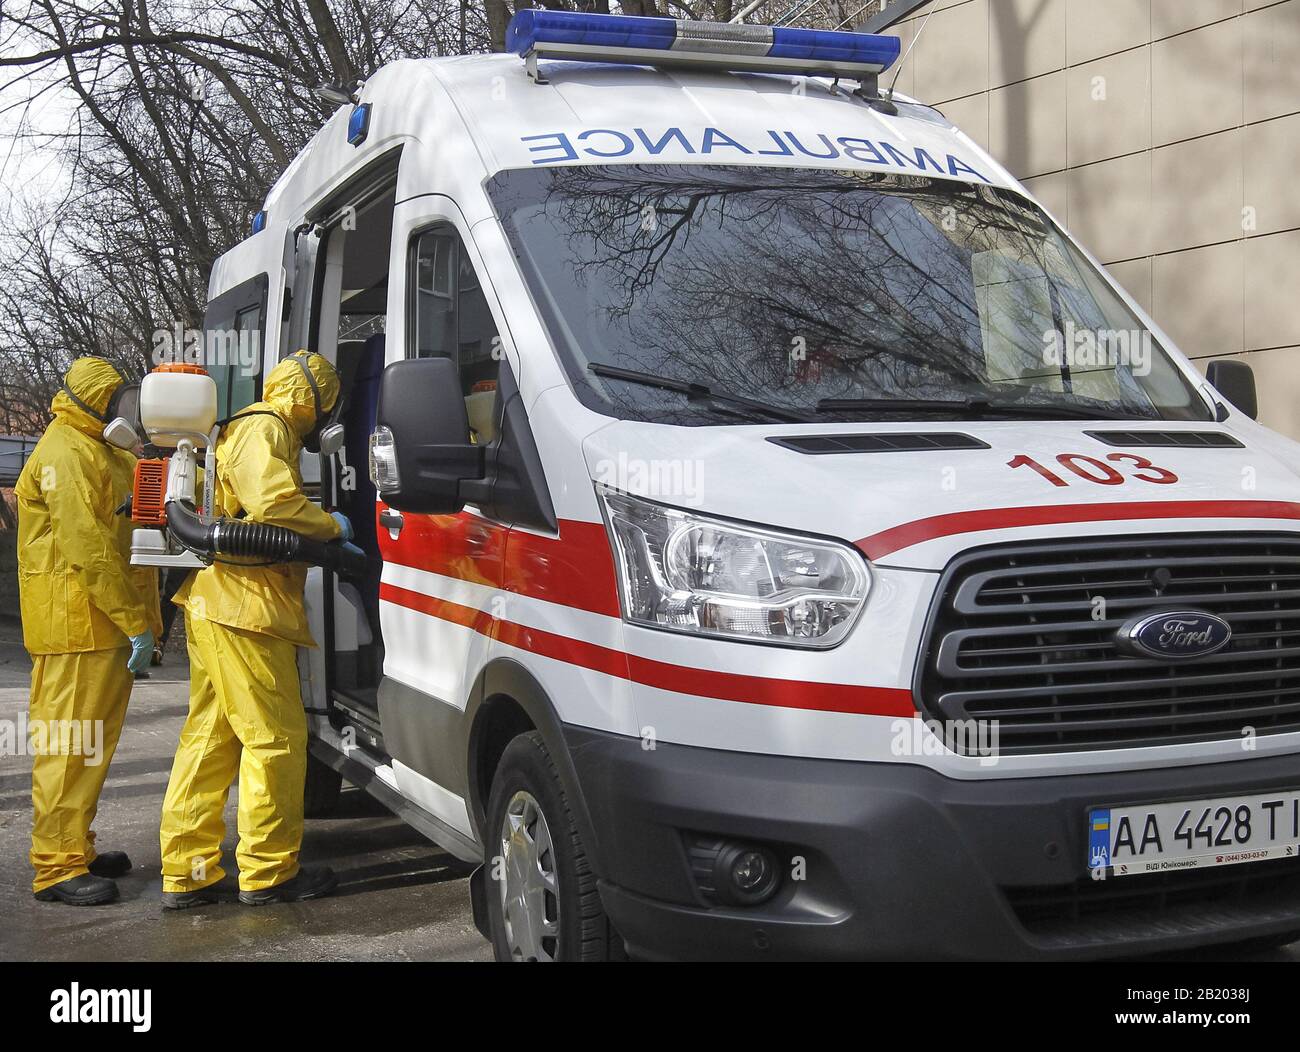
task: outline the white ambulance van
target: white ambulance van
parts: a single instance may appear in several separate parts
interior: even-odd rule
[[[1006,170],[937,111],[888,91],[899,43],[890,37],[527,10],[511,23],[508,54],[397,62],[380,70],[294,160],[270,193],[249,237],[214,265],[206,329],[257,335],[261,361],[210,360],[223,418],[257,398],[265,371],[299,346],[333,359],[344,381],[344,449],[311,465],[323,504],[352,518],[370,570],[347,579],[315,569],[308,590],[319,650],[302,653],[304,697],[312,728],[309,809],[327,810],[342,778],[373,794],[447,851],[479,866],[471,883],[476,921],[501,959],[704,958],[1082,958],[1245,941],[1282,944],[1300,931],[1300,447],[1258,424],[1249,367],[1223,358],[1203,378],[1148,315]]]

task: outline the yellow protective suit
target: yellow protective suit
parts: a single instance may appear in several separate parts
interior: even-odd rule
[[[129,637],[151,628],[151,613],[157,610],[156,576],[129,568],[131,522],[115,512],[130,492],[134,457],[102,441],[103,424],[61,391],[51,401],[53,418],[17,481],[19,586],[24,642],[33,659],[30,726],[51,732],[34,741],[32,865],[36,892],[86,872],[95,855],[92,825],[100,792],[119,736],[133,679],[126,667]],[[122,377],[106,360],[86,356],[75,361],[64,378],[69,389],[97,412],[104,412]],[[152,576],[153,598],[139,590]]]
[[[191,892],[219,881],[224,804],[236,772],[239,778],[238,851],[241,890],[252,891],[275,886],[296,876],[303,828],[303,792],[306,763],[306,722],[298,681],[296,646],[313,646],[303,605],[305,565],[243,566],[219,562],[194,574],[173,600],[185,609],[191,668],[190,711],[180,740],[163,807],[161,843],[164,892]],[[247,521],[284,526],[321,541],[339,537],[338,522],[304,496],[298,464],[303,438],[318,422],[312,388],[298,363],[286,358],[268,374],[263,401],[247,408],[227,427],[217,446],[216,506],[221,515],[242,514]],[[324,357],[297,351],[316,381],[322,413],[330,410],[339,393],[338,375]]]

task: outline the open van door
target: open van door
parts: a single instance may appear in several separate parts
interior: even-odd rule
[[[280,358],[289,284],[295,278],[294,234],[286,224],[268,224],[218,259],[214,265],[209,284],[209,300],[203,323],[202,361],[216,381],[218,390],[218,418],[225,419],[260,397],[264,362]]]
[[[306,307],[312,277],[316,239],[314,232],[297,230],[288,220],[277,223],[268,218],[262,228],[215,261],[209,284],[209,300],[203,323],[201,360],[218,385],[218,419],[226,419],[261,398],[264,371],[295,347],[288,347],[290,339],[302,341],[302,307]],[[314,650],[299,654],[302,695],[307,709],[325,711],[327,705],[324,668],[318,653]],[[300,462],[304,484],[309,488],[319,483],[319,457],[306,454]],[[295,293],[300,300],[298,312],[292,309]]]

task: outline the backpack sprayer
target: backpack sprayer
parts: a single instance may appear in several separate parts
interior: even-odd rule
[[[216,467],[215,446],[224,422],[218,420],[216,382],[202,367],[186,363],[165,363],[148,374],[140,384],[139,419],[148,441],[159,450],[172,449],[170,456],[137,461],[132,498],[132,518],[138,525],[133,534],[131,564],[166,567],[200,567],[219,560],[256,564],[299,562],[317,565],[349,576],[363,573],[365,557],[338,544],[318,541],[283,527],[212,515]],[[197,500],[198,450],[204,450],[204,477],[202,503]]]

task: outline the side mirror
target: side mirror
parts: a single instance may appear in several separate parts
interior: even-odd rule
[[[1214,359],[1207,366],[1207,380],[1224,398],[1240,411],[1252,419],[1258,419],[1258,405],[1255,381],[1251,367],[1240,361],[1229,359]]]
[[[470,442],[467,415],[455,362],[445,358],[422,358],[393,362],[385,368],[380,383],[375,432],[370,437],[370,473],[380,499],[397,510],[421,514],[453,514],[462,510],[468,498],[461,486],[484,478],[484,447]]]

